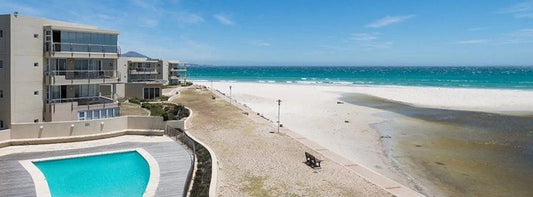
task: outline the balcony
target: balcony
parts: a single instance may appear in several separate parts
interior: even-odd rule
[[[161,84],[166,83],[166,80],[164,80],[159,77],[160,78],[142,78],[136,79],[132,78],[128,79],[128,82],[135,83],[146,83]]]
[[[89,44],[67,43],[50,42],[45,44],[45,55],[49,58],[102,58],[115,59],[119,57],[120,51],[120,47],[116,45]]]
[[[188,70],[185,68],[171,68],[170,71],[173,72],[185,72]]]
[[[55,70],[47,73],[47,75],[45,78],[45,83],[52,85],[66,85],[87,84],[95,84],[114,83],[118,83],[120,80],[120,73],[115,70]]]
[[[119,108],[119,103],[110,98],[99,96],[92,97],[87,97],[67,98],[53,99],[49,100],[45,107],[45,121],[62,121],[77,120],[78,112],[81,111],[101,109]]]
[[[159,73],[155,68],[153,69],[133,69],[129,71],[129,74],[136,75],[144,75],[159,74]]]

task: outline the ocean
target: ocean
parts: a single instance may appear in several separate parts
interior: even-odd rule
[[[388,85],[411,86],[448,87],[483,88],[508,89],[533,89],[533,66],[486,67],[476,66],[446,67],[397,66],[392,67],[374,66],[358,66],[354,67],[346,66],[192,66],[188,68],[188,78],[193,80],[202,81],[233,81],[271,83],[327,84],[352,85]]]

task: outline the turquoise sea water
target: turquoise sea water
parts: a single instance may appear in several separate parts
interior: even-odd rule
[[[473,66],[467,67],[417,67],[413,66],[391,67],[371,67],[361,66],[357,67],[337,66],[333,66],[329,67],[325,66],[190,66],[188,76],[191,80],[220,81],[238,81],[272,83],[289,83],[322,84],[363,85],[386,85],[448,87],[494,88],[503,89],[533,89],[533,67],[477,67]]]
[[[142,196],[146,188],[150,176],[149,165],[137,151],[126,152],[74,158],[35,162],[34,163],[43,173],[46,178],[52,196],[111,196],[115,197],[122,196]]]

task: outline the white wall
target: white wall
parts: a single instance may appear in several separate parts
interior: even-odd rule
[[[33,122],[34,120],[43,121],[43,67],[45,66],[43,62],[43,27],[44,19],[20,16],[11,16],[11,77],[11,122],[16,123]],[[34,95],[34,91],[38,91],[39,95]],[[35,33],[39,36],[37,38],[33,37]],[[35,62],[39,66],[34,66]]]
[[[12,124],[10,139],[48,138],[53,137],[60,137],[77,136],[103,133],[126,130],[162,130],[166,125],[162,117],[146,116],[122,116],[118,117],[98,120],[82,121],[49,122],[35,123],[28,123]]]

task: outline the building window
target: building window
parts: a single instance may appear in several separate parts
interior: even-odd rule
[[[34,91],[34,95],[39,95],[39,91]]]
[[[4,128],[4,124],[3,120],[0,120],[0,128]]]
[[[3,60],[0,60],[0,68],[3,68]]]
[[[78,120],[85,120],[86,118],[86,112],[79,112],[78,115]]]
[[[160,97],[160,88],[144,88],[143,91],[143,98],[146,99],[152,99]]]
[[[34,64],[34,68],[35,67],[39,66],[39,63],[35,62]]]
[[[34,34],[34,36],[33,34],[34,38],[38,38],[38,34]]]
[[[0,98],[3,98],[3,90],[0,90]]]
[[[0,38],[4,37],[3,36],[3,30],[0,30]]]
[[[86,111],[78,112],[78,120],[92,120],[108,118],[119,116],[120,112],[119,108],[109,108],[107,109],[102,109],[90,110]]]

